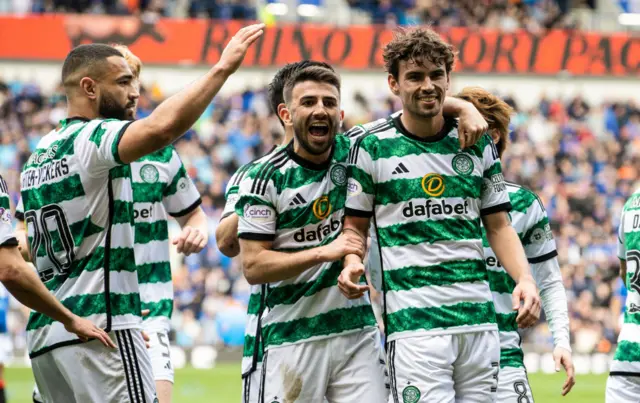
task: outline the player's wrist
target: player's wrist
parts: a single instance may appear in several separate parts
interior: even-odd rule
[[[344,257],[344,266],[345,268],[349,266],[354,265],[363,264],[363,260],[361,256],[357,254],[349,254]]]
[[[569,352],[570,353],[572,353],[572,349],[569,342],[562,341],[555,344],[554,350],[557,350],[558,348],[563,349]]]
[[[535,281],[531,273],[527,271],[527,272],[524,273],[520,275],[521,276],[517,279],[517,283],[520,284],[524,282],[531,282],[535,284]]]

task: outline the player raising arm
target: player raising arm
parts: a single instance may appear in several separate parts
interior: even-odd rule
[[[562,389],[562,395],[568,394],[575,382],[569,335],[569,321],[566,294],[558,261],[556,248],[546,212],[542,203],[535,193],[514,183],[506,182],[506,188],[513,208],[510,213],[511,223],[518,234],[540,292],[541,301],[554,341],[553,355],[557,371],[563,365],[567,373],[567,379]],[[485,259],[489,275],[489,284],[493,295],[500,338],[500,368],[498,394],[498,401],[506,403],[534,403],[523,360],[524,355],[520,345],[520,336],[517,331],[516,313],[512,309],[512,292],[516,284],[509,276],[491,248],[483,229],[483,242]],[[455,96],[474,104],[489,123],[489,130],[501,159],[507,147],[511,107],[484,89],[476,87],[464,89]]]
[[[511,207],[506,191],[499,158],[491,138],[486,135],[475,145],[461,149],[456,121],[443,116],[442,105],[449,86],[454,59],[453,49],[431,30],[417,28],[398,33],[383,51],[390,90],[402,100],[402,113],[368,125],[350,155],[348,194],[345,215],[344,231],[365,237],[372,217],[376,226],[377,238],[382,255],[385,329],[393,399],[415,402],[454,401],[495,401],[500,352],[495,313],[482,251],[481,221],[486,226],[489,240],[511,275],[518,284],[513,294],[512,309],[519,309],[518,323],[525,327],[534,324],[539,314],[539,299],[522,246],[508,219],[507,212]],[[356,283],[365,270],[358,255],[348,255],[338,283],[344,295],[356,299],[369,288]]]
[[[119,347],[117,351],[106,351],[95,343],[77,343],[64,329],[38,313],[32,314],[27,326],[29,353],[38,388],[45,402],[114,402],[155,401],[156,395],[150,361],[141,332],[141,305],[134,246],[134,197],[132,187],[133,174],[130,163],[166,146],[179,137],[194,123],[226,80],[240,65],[249,45],[262,34],[263,25],[253,25],[242,29],[232,38],[217,64],[204,76],[160,105],[149,117],[133,122],[138,92],[135,76],[120,52],[110,46],[97,44],[79,46],[70,52],[63,65],[62,78],[68,100],[69,117],[55,130],[43,137],[24,168],[21,177],[21,191],[31,257],[45,286],[74,313],[87,318],[104,329]],[[150,180],[155,178],[154,172],[147,170],[141,175]]]

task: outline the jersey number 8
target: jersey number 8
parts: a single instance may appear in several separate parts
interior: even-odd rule
[[[33,234],[32,240],[30,244],[30,250],[33,263],[37,263],[37,253],[43,241],[49,261],[55,266],[55,270],[50,267],[38,267],[38,272],[41,279],[44,283],[50,280],[57,274],[66,275],[69,271],[75,256],[74,247],[74,241],[63,210],[57,205],[51,205],[43,206],[40,212],[40,219],[38,220],[35,210],[25,211],[25,221],[29,234]],[[62,252],[54,250],[54,235],[60,240],[59,244],[62,248]],[[64,259],[59,258],[62,253]]]

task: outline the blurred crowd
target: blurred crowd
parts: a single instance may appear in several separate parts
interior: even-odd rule
[[[574,28],[574,22],[569,16],[569,2],[565,0],[456,0],[405,0],[401,1],[383,0],[348,0],[352,6],[366,11],[370,14],[373,22],[378,24],[397,25],[411,25],[426,23],[442,28],[459,26],[491,28],[509,32],[519,29],[526,29],[532,32],[540,32],[545,29],[558,28]]]
[[[509,32],[518,29],[527,29],[533,33],[552,28],[575,28],[575,21],[569,16],[570,0],[391,0],[343,0],[346,6],[365,12],[372,23],[391,25],[412,25],[426,23],[443,28],[454,26],[483,27],[499,29]],[[148,13],[162,16],[228,19],[255,19],[260,14],[255,1],[251,0],[0,0],[0,3],[14,1],[14,12],[32,12],[36,13],[53,12],[111,14],[114,15],[132,15]],[[583,5],[595,9],[595,0],[586,0],[579,2],[573,2],[572,6]],[[329,7],[326,1],[321,0],[313,3]]]
[[[576,351],[583,353],[611,351],[619,329],[620,316],[624,308],[625,289],[617,276],[616,237],[620,211],[625,200],[638,185],[640,161],[640,106],[632,101],[591,105],[579,97],[567,101],[543,97],[535,108],[527,110],[521,108],[506,94],[504,98],[517,112],[512,121],[512,137],[503,165],[508,179],[535,190],[546,206],[557,242],[561,266],[569,301],[572,340]],[[228,259],[217,250],[214,235],[224,204],[224,190],[229,177],[239,166],[256,158],[281,141],[282,129],[277,119],[270,111],[264,90],[247,90],[214,101],[196,125],[175,145],[203,197],[203,207],[210,220],[210,243],[201,254],[187,257],[172,255],[175,292],[174,328],[173,337],[178,345],[186,347],[198,344],[242,346],[242,333],[249,294],[248,285],[242,276],[239,259]],[[13,203],[17,202],[20,169],[43,134],[54,128],[65,115],[65,99],[61,89],[45,94],[34,83],[0,82],[0,171],[8,182]],[[346,111],[345,128],[385,116],[399,108],[398,101],[382,94],[377,99],[368,99],[356,92],[352,110]],[[553,343],[547,327],[542,321],[535,329],[525,333],[525,342],[535,349],[549,350]],[[150,86],[143,88],[139,104],[139,117],[147,116],[164,97],[160,88]],[[25,317],[14,312],[9,326],[16,335],[23,333]]]

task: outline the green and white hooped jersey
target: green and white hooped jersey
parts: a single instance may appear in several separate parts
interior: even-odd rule
[[[256,370],[263,357],[263,343],[258,330],[263,312],[264,308],[264,304],[262,298],[264,285],[250,285],[250,296],[247,311],[247,322],[245,328],[244,343],[242,363],[242,374],[245,376]],[[261,163],[270,157],[274,153],[277,148],[275,146],[269,153],[255,161],[253,161],[240,167],[232,176],[228,182],[225,194],[226,203],[222,215],[221,220],[235,213],[236,206],[239,196],[238,192],[242,181],[250,170],[256,165]]]
[[[624,316],[624,322],[618,339],[618,343],[610,370],[610,375],[625,375],[640,376],[640,188],[627,200],[623,208],[618,235],[618,255],[619,259],[626,261],[626,285],[628,292],[626,300],[626,308]]]
[[[407,131],[401,123],[400,114],[352,129],[362,133],[350,155],[348,193],[346,215],[374,218],[382,260],[385,326],[389,341],[412,336],[462,333],[497,329],[496,320],[482,248],[481,216],[511,210],[497,152],[488,134],[473,146],[461,151],[455,120],[446,119],[442,131],[431,139],[418,138]]]
[[[339,134],[335,140],[331,157],[325,164],[315,164],[303,159],[293,151],[293,142],[273,153],[267,160],[251,169],[240,185],[240,198],[236,205],[236,212],[239,217],[238,238],[273,242],[273,250],[284,252],[295,252],[329,244],[341,234],[347,183],[346,165],[351,143],[350,138]],[[337,280],[342,268],[342,261],[318,264],[295,277],[266,285],[265,301],[268,311],[263,315],[261,331],[266,349],[338,336],[376,325],[374,314],[367,296],[354,300],[348,300],[340,292],[337,286]]]
[[[131,164],[133,187],[133,211],[135,227],[135,257],[140,287],[141,308],[150,310],[150,314],[144,318],[145,328],[149,329],[169,331],[173,305],[173,288],[169,258],[169,243],[168,216],[177,217],[185,216],[200,206],[201,202],[200,194],[189,177],[175,149],[170,145]]]
[[[14,235],[13,228],[8,187],[1,175],[0,177],[0,246],[17,246],[18,242]]]
[[[562,282],[561,272],[556,258],[557,254],[556,246],[544,206],[535,193],[518,185],[507,182],[507,190],[512,207],[510,215],[512,225],[521,241],[533,275],[539,288],[544,288],[545,284],[558,281]],[[501,346],[501,355],[500,362],[501,368],[508,367],[524,367],[523,358],[523,352],[520,346],[520,337],[516,321],[517,313],[512,310],[512,293],[516,284],[499,262],[488,242],[484,228],[482,233],[485,259],[489,275],[489,282],[495,306]]]
[[[42,281],[52,294],[75,314],[86,318],[107,331],[136,328],[141,325],[139,288],[134,255],[133,199],[130,166],[123,164],[118,155],[118,143],[126,128],[132,122],[113,120],[88,120],[71,118],[64,121],[62,127],[44,136],[23,169],[21,176],[21,193],[32,260]],[[59,347],[82,342],[75,335],[67,332],[63,325],[35,311],[30,317],[27,325],[28,347],[31,359]]]

